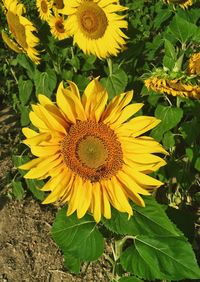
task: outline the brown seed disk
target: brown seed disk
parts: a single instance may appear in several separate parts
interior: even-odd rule
[[[122,167],[123,155],[120,142],[118,140],[116,135],[113,130],[106,125],[102,123],[97,123],[90,121],[80,122],[70,127],[68,134],[63,140],[62,145],[62,152],[66,166],[76,173],[84,179],[88,179],[92,182],[97,182],[104,178],[109,178],[116,174]]]

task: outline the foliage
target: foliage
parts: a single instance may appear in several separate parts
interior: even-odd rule
[[[47,25],[39,20],[34,1],[23,1],[28,7],[28,12],[36,26],[40,27],[39,32],[41,43],[41,63],[37,66],[24,54],[15,54],[12,50],[8,51],[1,40],[0,67],[0,99],[4,104],[11,105],[15,112],[20,128],[30,124],[29,113],[31,109],[31,104],[37,103],[37,96],[41,93],[55,100],[55,89],[62,80],[73,80],[82,91],[91,78],[100,76],[101,82],[108,91],[110,99],[125,91],[134,89],[134,101],[145,103],[142,112],[146,115],[153,115],[162,121],[149,135],[162,142],[169,153],[166,166],[154,173],[154,177],[164,182],[165,186],[160,189],[151,197],[144,197],[146,205],[144,209],[133,204],[134,216],[128,219],[126,214],[112,210],[112,219],[108,220],[104,219],[98,226],[89,214],[78,220],[76,214],[66,217],[66,207],[62,208],[58,213],[52,228],[52,236],[63,253],[65,266],[74,273],[78,273],[83,262],[96,260],[103,254],[104,240],[111,246],[113,251],[109,259],[113,268],[113,272],[110,276],[110,281],[126,282],[139,282],[143,280],[169,280],[196,279],[200,278],[200,272],[195,258],[195,254],[190,243],[194,243],[194,220],[190,221],[189,228],[185,233],[185,227],[179,222],[188,220],[188,214],[185,208],[197,204],[199,198],[200,146],[200,104],[199,100],[169,96],[149,90],[144,86],[143,80],[156,71],[174,78],[187,75],[189,82],[200,84],[200,75],[188,76],[187,71],[189,58],[193,53],[200,52],[200,34],[199,30],[200,18],[200,5],[197,0],[189,9],[182,10],[179,6],[169,5],[160,0],[148,1],[134,0],[119,1],[129,9],[127,19],[129,26],[126,33],[128,37],[127,48],[116,57],[100,60],[92,55],[85,55],[69,38],[59,41],[53,38]],[[29,190],[37,200],[45,199],[45,193],[38,189],[43,185],[45,181],[23,180],[24,171],[17,170],[18,166],[24,163],[30,158],[23,144],[19,144],[17,151],[12,157],[16,173],[11,182],[12,186],[12,195],[21,201]],[[1,28],[7,30],[5,16],[1,9],[0,14],[3,23]],[[131,276],[126,276],[127,271]],[[179,216],[175,215],[178,210]]]

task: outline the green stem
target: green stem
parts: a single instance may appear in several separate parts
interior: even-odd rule
[[[112,61],[109,57],[107,60],[107,61],[109,72],[109,76],[111,76],[113,71],[112,66]]]

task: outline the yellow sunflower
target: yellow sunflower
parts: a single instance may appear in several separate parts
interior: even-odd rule
[[[51,9],[53,6],[53,0],[36,0],[36,4],[39,14],[39,15],[41,19],[46,21],[47,20],[48,20],[52,13]]]
[[[128,9],[118,4],[115,0],[72,0],[67,2],[61,12],[68,16],[66,23],[66,27],[73,38],[75,43],[82,49],[84,53],[89,54],[93,54],[100,58],[105,58],[111,55],[117,55],[121,51],[122,51],[125,44],[126,35],[120,30],[123,28],[127,28],[127,22],[122,15],[119,15],[115,12],[121,12]]]
[[[37,64],[40,60],[38,56],[39,56],[39,53],[35,48],[39,42],[39,39],[32,33],[37,31],[32,22],[27,19],[22,14],[25,10],[24,6],[17,1],[8,0],[4,0],[4,5],[6,9],[6,17],[9,29],[12,35],[16,42],[15,42],[10,38],[10,43],[8,35],[3,37],[5,43],[10,47],[11,45],[15,43],[15,45],[30,57],[31,60]]]
[[[152,76],[144,81],[145,85],[148,89],[151,89],[156,92],[164,94],[168,94],[174,96],[178,96],[191,98],[200,99],[200,86],[196,85],[188,84],[184,83],[179,79],[174,79],[160,78],[156,76]]]
[[[126,212],[131,216],[133,212],[128,198],[141,206],[145,205],[141,195],[149,195],[151,190],[157,188],[164,183],[147,175],[166,164],[164,160],[153,153],[167,153],[160,144],[150,137],[140,135],[156,126],[160,121],[153,117],[147,116],[140,116],[130,119],[144,105],[139,103],[129,104],[134,94],[130,91],[115,97],[107,106],[108,94],[96,78],[90,82],[86,88],[81,99],[77,85],[69,81],[69,87],[64,88],[63,82],[59,85],[56,96],[57,106],[44,95],[39,95],[39,104],[31,106],[30,119],[32,124],[39,129],[39,133],[28,128],[24,128],[23,132],[26,137],[24,143],[30,147],[32,154],[38,157],[18,168],[30,171],[24,177],[30,179],[49,179],[41,190],[51,192],[43,203],[48,204],[53,202],[62,203],[68,203],[67,216],[77,211],[78,218],[83,217],[87,211],[93,214],[95,221],[99,222],[102,215],[106,218],[111,218],[111,205],[121,212]]]
[[[191,74],[200,75],[200,52],[198,53],[196,53],[191,56],[188,63],[188,73]]]
[[[48,21],[49,27],[50,25],[52,35],[56,38],[60,40],[64,39],[68,37],[69,37],[69,35],[65,27],[65,21],[63,17],[64,16],[56,15],[55,16],[51,16]]]
[[[193,0],[163,0],[167,3],[172,4],[176,4],[180,6],[180,7],[184,9],[187,8],[193,4]]]

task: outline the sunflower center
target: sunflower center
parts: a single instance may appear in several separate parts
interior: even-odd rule
[[[47,13],[48,9],[48,6],[45,0],[41,1],[41,9],[43,13]]]
[[[64,33],[65,31],[63,23],[63,20],[61,19],[59,20],[57,20],[55,24],[56,30],[60,33]]]
[[[97,168],[105,164],[106,161],[108,156],[108,153],[102,140],[97,137],[91,136],[85,136],[87,137],[83,138],[77,146],[77,151],[78,157],[82,163],[89,167],[90,168]]]
[[[26,40],[26,35],[24,26],[20,23],[20,20],[18,15],[16,15],[10,11],[8,11],[6,15],[7,20],[9,28],[11,32],[14,36],[18,44],[25,49],[28,47]]]
[[[118,140],[116,135],[113,130],[106,125],[102,123],[97,123],[90,121],[85,122],[80,122],[70,127],[68,134],[64,139],[62,143],[62,149],[61,149],[66,166],[76,173],[84,179],[88,179],[92,182],[97,182],[104,178],[109,178],[116,174],[122,167],[123,156],[120,142]]]
[[[95,39],[101,38],[104,34],[108,24],[106,15],[104,11],[95,3],[88,1],[87,1],[80,5],[78,9],[77,14],[79,25],[82,31],[88,38]]]
[[[56,8],[59,9],[63,9],[64,7],[64,5],[63,0],[56,0],[55,3]]]

